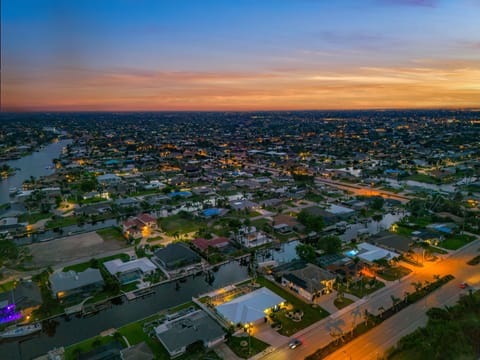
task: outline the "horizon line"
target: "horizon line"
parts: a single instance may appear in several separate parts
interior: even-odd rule
[[[236,113],[273,112],[325,112],[332,111],[343,112],[360,111],[358,112],[367,111],[381,112],[386,111],[413,111],[417,110],[430,111],[439,111],[443,110],[448,111],[467,111],[480,112],[480,108],[474,107],[407,107],[401,108],[397,107],[361,108],[346,108],[306,109],[253,109],[249,110],[231,109],[222,110],[222,109],[213,110],[200,109],[202,110],[192,109],[173,109],[151,110],[146,109],[138,110],[110,110],[106,109],[96,110],[58,110],[54,109],[50,110],[40,110],[30,109],[22,110],[0,109],[0,113],[2,114],[55,113],[223,113],[227,112]]]

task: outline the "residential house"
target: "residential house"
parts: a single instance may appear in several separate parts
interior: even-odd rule
[[[232,239],[244,247],[251,248],[263,245],[272,242],[272,238],[268,236],[264,231],[257,230],[255,226],[247,226],[243,225],[237,232],[231,234]]]
[[[137,281],[145,276],[154,273],[158,267],[154,263],[147,258],[142,258],[124,262],[119,259],[115,259],[108,261],[103,264],[109,273],[117,278],[121,284],[126,284]]]
[[[154,329],[158,339],[168,352],[171,357],[176,357],[182,355],[187,351],[187,347],[192,344],[200,341],[205,348],[209,348],[224,341],[225,337],[225,333],[222,327],[210,317],[204,310],[199,310],[171,321],[168,321]]]
[[[191,241],[192,245],[200,251],[202,252],[206,252],[209,247],[213,247],[219,249],[228,246],[230,242],[228,238],[222,237],[218,237],[213,239],[208,240],[203,238],[198,238],[194,239]]]
[[[281,280],[282,286],[289,288],[292,291],[296,293],[302,298],[310,302],[314,302],[317,297],[332,292],[336,276],[332,273],[313,264],[308,264],[304,267],[299,269],[286,272],[281,275]]]
[[[65,272],[56,272],[50,275],[49,279],[51,286],[52,296],[60,300],[76,297],[76,296],[85,297],[99,290],[105,285],[100,270],[91,268],[89,268],[82,272],[76,272],[72,270]]]
[[[158,225],[156,219],[152,215],[144,213],[136,217],[127,220],[123,222],[122,226],[123,230],[123,233],[126,238],[132,238],[137,239],[142,237],[147,236],[154,230],[158,229]]]
[[[164,248],[162,248],[156,251],[152,260],[156,263],[169,274],[173,274],[187,271],[189,268],[193,268],[199,265],[202,261],[201,257],[187,246],[186,244],[178,242],[176,243],[171,243]]]

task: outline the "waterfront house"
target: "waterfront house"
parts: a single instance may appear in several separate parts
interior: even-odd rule
[[[178,242],[176,243],[171,243],[165,247],[156,251],[152,260],[156,263],[168,273],[172,273],[183,272],[191,268],[196,266],[202,262],[202,260],[200,256],[183,243]]]
[[[49,276],[49,280],[51,285],[52,295],[55,298],[61,300],[78,296],[83,298],[100,290],[104,285],[104,281],[100,272],[98,269],[89,268],[82,272],[76,272],[72,270],[65,272],[56,272]]]
[[[281,284],[297,294],[302,298],[310,302],[314,302],[316,298],[322,295],[327,294],[332,292],[336,276],[332,273],[317,266],[312,264],[306,264],[306,266],[302,268],[278,274],[276,274],[281,276]]]
[[[211,318],[207,313],[202,310],[197,311],[180,317],[174,320],[166,322],[155,328],[156,336],[168,352],[171,358],[179,356],[187,351],[188,346],[198,342],[201,342],[205,348],[209,348],[224,341],[225,337],[225,333],[221,326]]]
[[[108,261],[103,264],[107,270],[112,276],[116,277],[121,284],[126,284],[137,281],[147,275],[154,273],[157,267],[154,263],[147,258],[141,258],[133,260],[124,262],[120,259],[115,259]]]

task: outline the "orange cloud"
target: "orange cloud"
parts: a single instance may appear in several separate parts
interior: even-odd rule
[[[241,110],[296,109],[430,108],[439,107],[477,107],[480,97],[480,61],[451,60],[445,61],[423,59],[414,61],[410,67],[361,67],[349,70],[313,70],[279,69],[266,72],[191,72],[185,71],[169,72],[129,69],[102,72],[77,69],[59,70],[52,73],[18,74],[5,74],[2,86],[2,102],[4,110],[113,110],[117,111],[142,110]]]

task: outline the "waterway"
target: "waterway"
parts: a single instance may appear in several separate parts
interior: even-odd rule
[[[178,291],[175,282],[166,283],[153,288],[155,292],[153,295],[131,301],[123,300],[123,302],[99,313],[92,317],[80,318],[72,316],[68,320],[62,317],[56,318],[52,326],[48,326],[48,332],[45,325],[41,333],[24,341],[0,342],[0,359],[21,360],[31,359],[46,353],[56,347],[67,346],[97,335],[101,332],[111,328],[118,328],[124,325],[146,317],[168,308],[173,307],[191,300],[193,296],[197,296],[226,285],[244,280],[248,277],[247,267],[240,265],[236,260],[220,267],[218,271],[213,273],[215,278],[211,285],[207,283],[203,275],[199,275],[194,278],[190,275],[185,282],[180,282]]]
[[[346,242],[350,241],[355,238],[363,232],[365,232],[370,235],[373,235],[385,230],[387,230],[395,223],[399,221],[405,216],[409,213],[402,211],[394,213],[389,213],[385,214],[381,220],[377,222],[372,220],[364,224],[360,223],[353,224],[347,227],[346,232],[339,236],[342,241]]]
[[[63,148],[70,144],[73,141],[70,139],[64,139],[41,148],[31,154],[16,160],[2,162],[2,164],[7,164],[11,167],[17,169],[14,175],[0,181],[0,205],[10,201],[9,193],[9,189],[14,187],[21,189],[23,182],[32,176],[36,178],[53,174],[56,171],[52,159],[59,158]]]

